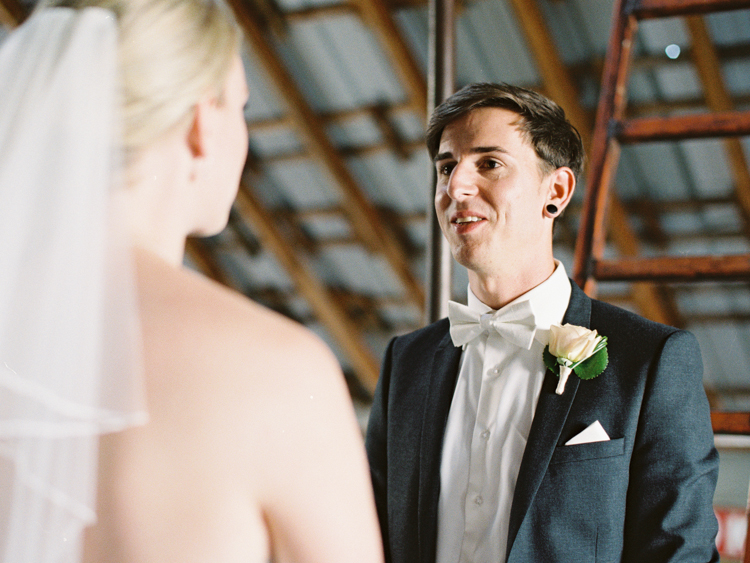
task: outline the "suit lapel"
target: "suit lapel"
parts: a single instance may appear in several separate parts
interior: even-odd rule
[[[554,392],[559,378],[547,369],[520,468],[511,509],[506,557],[509,556],[518,531],[547,470],[550,461],[580,382],[578,377],[572,376],[568,379],[564,393],[560,396]],[[563,319],[563,324],[567,323],[590,328],[591,300],[571,281],[572,291],[569,306]]]
[[[454,346],[447,332],[440,342],[432,359],[425,362],[429,384],[425,404],[420,445],[420,459],[418,513],[418,539],[420,547],[420,561],[425,562],[434,562],[436,550],[437,522],[437,515],[440,486],[440,465],[444,433],[459,371],[459,363],[462,348]]]

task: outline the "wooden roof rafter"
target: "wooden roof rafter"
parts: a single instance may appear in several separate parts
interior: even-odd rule
[[[691,54],[699,77],[704,90],[708,107],[714,112],[726,112],[734,109],[734,105],[725,83],[718,55],[710,36],[703,15],[693,15],[685,18],[692,40],[693,47]],[[750,173],[741,143],[738,138],[726,138],[723,142],[729,163],[729,167],[734,181],[735,193],[746,222],[750,217]]]
[[[410,104],[417,113],[427,119],[427,84],[425,78],[421,72],[413,55],[398,29],[389,9],[382,0],[355,0],[361,12],[364,20],[375,33],[396,72],[400,78],[407,93]]]
[[[197,269],[207,276],[227,287],[233,287],[233,285],[225,274],[224,271],[218,263],[213,253],[208,250],[203,242],[198,239],[192,237],[187,239],[185,249],[185,254],[193,263]]]
[[[327,136],[324,121],[313,111],[268,40],[264,30],[250,6],[242,0],[229,0],[258,61],[271,79],[285,102],[291,119],[311,154],[330,174],[339,188],[343,197],[342,206],[351,223],[352,228],[369,252],[383,254],[405,289],[405,298],[423,308],[423,288],[412,271],[408,254],[387,226],[355,180],[342,157]]]
[[[0,0],[0,24],[12,29],[21,24],[26,18],[29,12],[27,8],[18,0]]]
[[[265,248],[274,254],[291,278],[300,293],[306,300],[319,320],[335,340],[349,359],[359,381],[369,392],[373,392],[377,381],[379,372],[378,363],[364,342],[359,328],[350,318],[346,310],[318,278],[308,264],[294,249],[293,245],[283,235],[273,220],[254,195],[250,186],[243,182],[235,203],[242,216],[246,218]]]
[[[290,22],[307,21],[312,19],[348,16],[356,14],[357,9],[355,5],[350,2],[341,2],[341,3],[321,5],[309,6],[288,10],[284,12],[284,17],[286,21]]]

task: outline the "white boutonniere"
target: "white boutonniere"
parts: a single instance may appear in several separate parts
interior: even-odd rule
[[[592,379],[602,373],[608,364],[607,337],[598,335],[596,330],[590,330],[580,326],[566,324],[562,326],[554,325],[550,326],[550,340],[543,353],[544,365],[560,378],[555,392],[560,395],[564,392],[564,388],[571,371],[575,372],[578,377],[585,380]]]

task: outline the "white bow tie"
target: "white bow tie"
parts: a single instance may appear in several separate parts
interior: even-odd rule
[[[529,299],[506,307],[498,311],[480,314],[466,306],[452,301],[448,305],[448,315],[450,323],[450,335],[455,346],[463,346],[492,327],[502,338],[525,349],[530,349],[536,333],[535,318],[532,306]]]

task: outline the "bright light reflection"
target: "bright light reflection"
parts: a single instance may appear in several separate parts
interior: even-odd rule
[[[671,59],[676,59],[679,57],[681,50],[679,46],[675,44],[670,44],[665,48],[665,52],[667,56]]]

